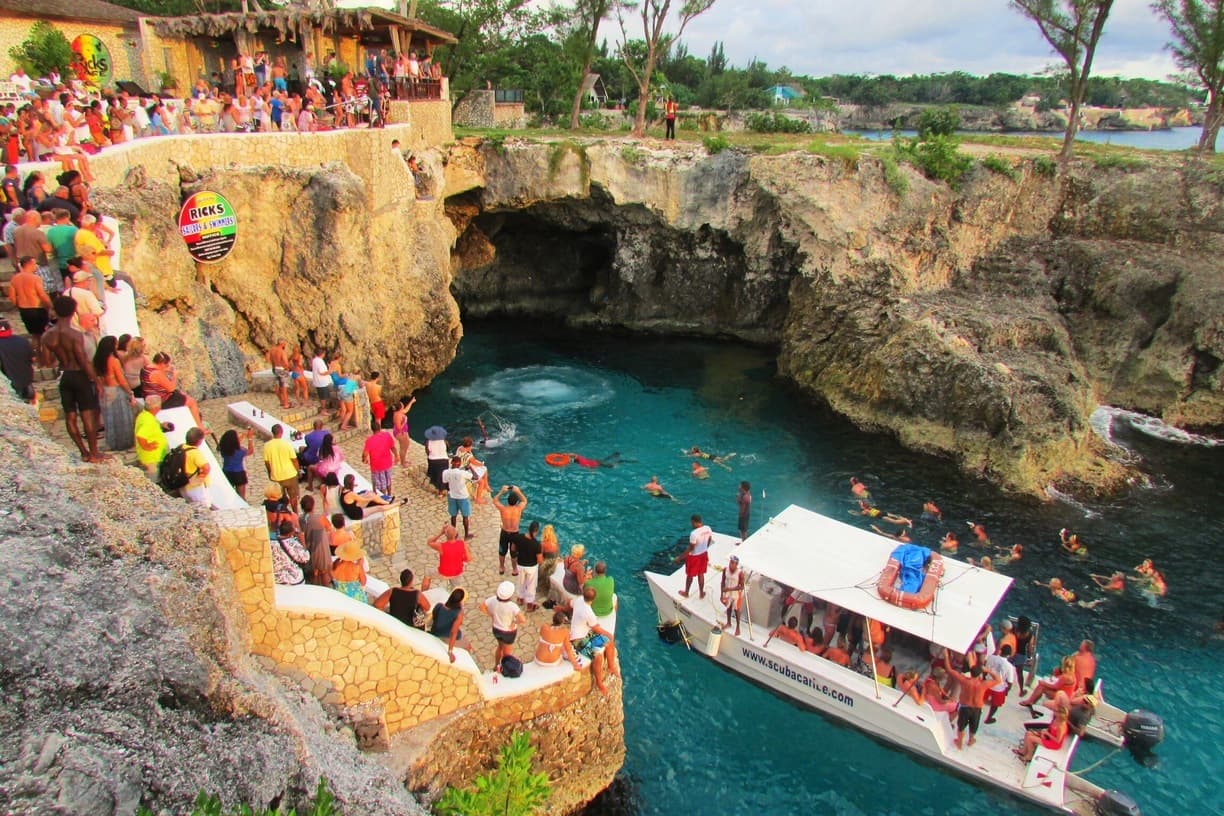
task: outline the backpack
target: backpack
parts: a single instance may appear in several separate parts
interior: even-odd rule
[[[159,483],[166,491],[176,491],[186,486],[191,479],[186,471],[186,445],[181,445],[170,450],[158,466],[158,473]]]
[[[505,655],[501,661],[501,675],[508,678],[516,678],[521,676],[523,672],[523,664],[521,660],[511,655]]]

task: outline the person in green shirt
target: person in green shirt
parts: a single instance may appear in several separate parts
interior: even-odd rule
[[[46,239],[52,246],[57,264],[62,275],[66,274],[69,259],[76,256],[75,240],[78,228],[71,223],[71,214],[67,209],[57,208],[52,211],[55,222],[46,232]]]
[[[135,419],[134,432],[138,462],[155,483],[158,479],[158,467],[167,452],[168,445],[163,426],[155,417],[161,408],[161,398],[154,395],[147,395],[145,399],[145,406]]]
[[[611,614],[615,610],[614,597],[614,580],[607,573],[606,563],[601,561],[596,563],[594,570],[594,576],[587,581],[583,588],[593,588],[597,595],[590,605],[597,616],[603,617]]]

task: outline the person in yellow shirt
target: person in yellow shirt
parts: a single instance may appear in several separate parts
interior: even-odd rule
[[[289,498],[290,506],[294,508],[298,507],[299,491],[299,483],[298,479],[300,467],[293,446],[283,438],[284,429],[279,423],[271,427],[272,438],[263,446],[263,457],[269,480],[279,483]]]
[[[211,466],[199,448],[204,439],[204,432],[196,426],[187,431],[185,441],[185,449],[184,471],[189,479],[188,483],[181,491],[182,496],[190,502],[206,505],[211,504],[208,494],[209,478]]]
[[[101,272],[107,287],[114,288],[117,280],[127,283],[135,296],[137,288],[130,276],[121,271],[115,269],[112,259],[116,253],[110,248],[109,241],[104,241],[98,234],[97,230],[101,225],[97,224],[96,217],[86,213],[82,218],[82,226],[74,237],[74,246],[77,253],[86,263],[93,264]]]
[[[162,424],[156,417],[162,406],[160,396],[150,395],[145,398],[145,408],[136,417],[134,427],[137,457],[139,463],[151,480],[158,483],[158,467],[167,452],[168,445]]]

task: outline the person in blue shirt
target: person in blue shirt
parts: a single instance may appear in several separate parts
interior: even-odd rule
[[[218,444],[218,450],[222,458],[222,471],[226,479],[235,489],[239,496],[245,500],[248,478],[244,463],[245,458],[254,453],[254,429],[247,429],[242,436],[246,443],[244,447],[236,430],[230,429],[223,433]]]

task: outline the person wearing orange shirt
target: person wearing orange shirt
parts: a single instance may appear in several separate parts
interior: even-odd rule
[[[673,97],[669,96],[665,104],[665,127],[666,125],[665,139],[669,139],[674,140],[676,137],[675,133],[676,119],[678,110],[678,106]]]

